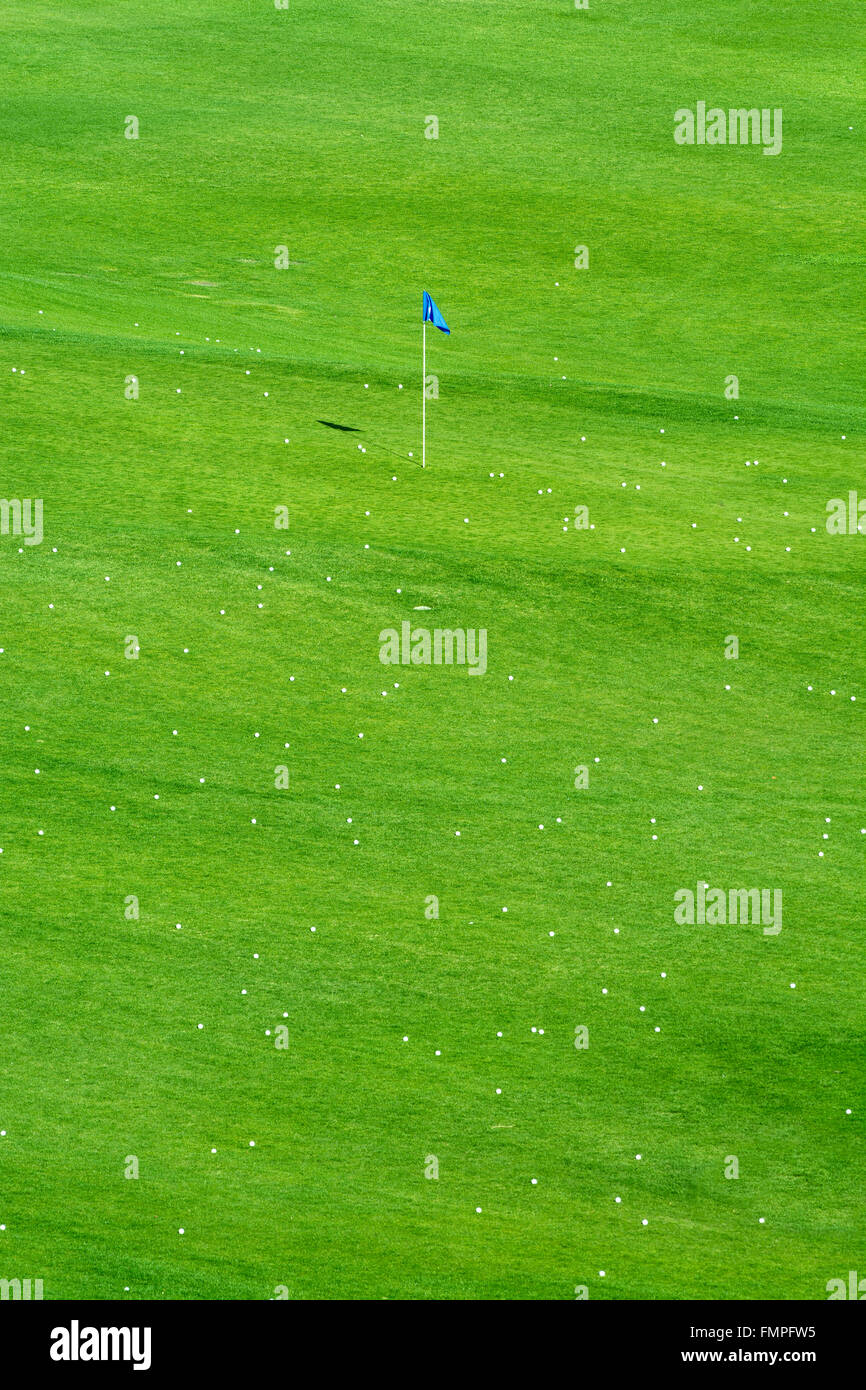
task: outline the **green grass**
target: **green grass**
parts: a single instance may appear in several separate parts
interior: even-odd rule
[[[862,1258],[861,1028],[864,539],[826,534],[826,500],[865,486],[863,448],[859,151],[863,115],[852,3],[696,6],[560,0],[290,0],[124,0],[6,0],[0,15],[0,401],[4,498],[44,498],[44,543],[0,536],[2,1071],[0,1099],[0,1277],[43,1277],[46,1298],[267,1299],[283,1284],[292,1298],[573,1299],[576,1284],[603,1299],[817,1299]],[[784,151],[675,146],[673,111],[697,102],[784,108]],[[380,666],[378,633],[408,618],[432,627],[487,628],[489,672]],[[784,928],[676,926],[672,894],[697,882],[783,888]],[[441,396],[428,405],[428,469],[419,468],[420,299],[428,288],[453,329],[427,338]],[[584,503],[595,530],[562,529]],[[590,269],[573,268],[575,245],[590,246]],[[724,660],[726,635],[739,635],[740,659]],[[265,1032],[288,1025],[286,1052]]]

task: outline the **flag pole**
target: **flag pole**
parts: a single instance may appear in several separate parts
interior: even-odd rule
[[[426,317],[423,322],[422,333],[422,468],[426,467],[426,461],[425,457],[426,453]]]

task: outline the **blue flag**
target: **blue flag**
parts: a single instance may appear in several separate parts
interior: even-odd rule
[[[450,334],[450,330],[437,306],[429,293],[425,291],[423,294],[423,321],[428,321],[432,323],[445,334]]]

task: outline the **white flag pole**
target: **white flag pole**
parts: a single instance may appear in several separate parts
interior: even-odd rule
[[[422,468],[426,467],[426,316],[423,321],[422,336]]]

